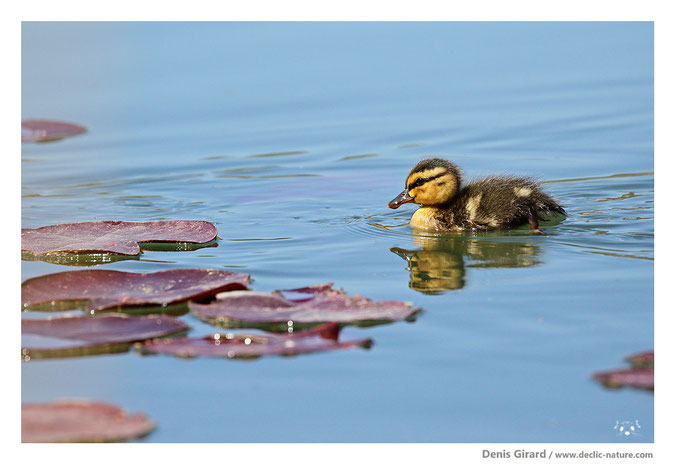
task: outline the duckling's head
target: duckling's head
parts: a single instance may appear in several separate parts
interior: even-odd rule
[[[388,207],[395,209],[405,203],[413,202],[425,206],[441,206],[451,201],[458,191],[460,184],[460,171],[455,165],[446,160],[438,158],[429,158],[421,161],[415,165],[407,177],[404,191],[388,203]]]

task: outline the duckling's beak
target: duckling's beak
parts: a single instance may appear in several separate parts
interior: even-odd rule
[[[409,195],[408,190],[405,190],[392,200],[388,203],[388,207],[394,209],[398,208],[401,205],[405,203],[413,202],[414,198]]]
[[[415,257],[415,253],[413,251],[409,251],[401,248],[395,247],[394,247],[389,250],[402,258],[403,259],[409,261],[413,258]]]

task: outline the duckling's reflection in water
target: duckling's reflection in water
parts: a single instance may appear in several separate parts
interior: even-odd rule
[[[465,286],[466,267],[470,268],[493,267],[500,268],[533,266],[541,263],[537,258],[541,251],[540,247],[527,239],[519,242],[512,237],[498,237],[494,238],[442,235],[438,236],[414,236],[413,240],[423,248],[416,250],[408,250],[396,247],[389,250],[407,260],[410,273],[409,287],[424,294],[439,294],[447,290],[459,289]]]

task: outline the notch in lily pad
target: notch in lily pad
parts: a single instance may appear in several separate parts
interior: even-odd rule
[[[180,320],[164,315],[142,316],[133,317],[117,314],[107,314],[95,317],[87,316],[72,316],[35,320],[22,320],[22,346],[21,353],[23,361],[48,358],[58,358],[116,353],[120,353],[128,351],[132,343],[159,338],[184,335],[190,328]]]
[[[104,311],[122,311],[128,313],[186,313],[185,302],[190,299],[200,300],[209,298],[221,292],[248,289],[250,275],[243,273],[235,273],[224,270],[206,269],[173,269],[151,273],[134,273],[111,270],[86,270],[70,271],[46,275],[26,280],[22,285],[22,307],[24,311],[60,311],[72,309],[80,309],[91,314]]]
[[[26,260],[42,260],[64,265],[86,265],[102,263],[128,258],[136,258],[141,252],[141,248],[149,250],[176,251],[194,250],[205,247],[217,246],[217,228],[211,223],[206,221],[186,220],[132,222],[124,221],[99,221],[59,224],[33,229],[22,229],[22,258]]]
[[[241,327],[256,328],[272,331],[286,331],[290,328],[305,328],[328,322],[364,326],[388,323],[399,320],[414,321],[422,309],[413,307],[410,303],[395,301],[375,301],[359,295],[348,297],[343,290],[334,290],[331,283],[267,293],[249,291],[245,292],[238,291],[218,294],[216,299],[208,303],[189,302],[188,306],[191,312],[206,322],[219,326],[233,328]]]
[[[607,388],[616,389],[624,387],[630,387],[650,391],[654,390],[654,351],[647,351],[627,357],[626,360],[630,362],[631,367],[627,368],[595,373],[592,377]]]
[[[41,143],[48,142],[52,142],[83,134],[87,132],[87,128],[77,124],[61,121],[38,119],[28,119],[21,122],[21,139],[22,143],[33,142]]]
[[[143,413],[130,414],[118,407],[107,403],[84,400],[62,400],[49,403],[31,404],[23,404],[21,410],[21,425],[22,443],[65,443],[88,442],[118,442],[146,436],[155,429],[155,424]]]
[[[371,348],[372,340],[367,338],[339,341],[340,325],[336,323],[328,323],[303,331],[284,334],[249,335],[245,334],[217,333],[201,338],[179,338],[150,341],[136,346],[141,354],[170,354],[182,358],[205,357],[241,358],[247,359],[273,355],[290,356],[302,354],[360,347],[365,348]]]

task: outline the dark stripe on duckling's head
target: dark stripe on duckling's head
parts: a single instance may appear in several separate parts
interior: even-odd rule
[[[431,158],[420,161],[411,171],[405,180],[405,190],[387,205],[391,208],[397,208],[404,203],[413,202],[423,205],[442,205],[448,203],[457,193],[460,183],[460,171],[455,165],[448,161],[440,158]]]
[[[455,165],[445,159],[437,158],[429,158],[421,161],[413,167],[406,180],[406,190],[415,203],[427,206],[442,205],[447,203],[454,197],[458,190],[460,183],[460,171]]]
[[[448,173],[444,172],[428,177],[418,177],[417,179],[407,186],[407,188],[409,191],[424,184],[428,182],[446,175]]]
[[[440,158],[430,158],[419,161],[410,171],[409,176],[415,173],[430,170],[437,168],[444,168],[450,172],[460,173],[459,168],[448,160]]]

